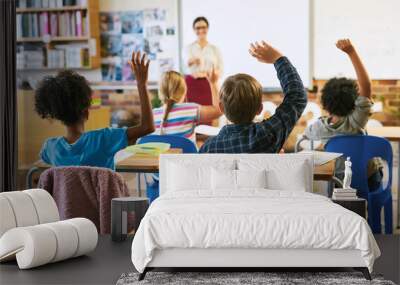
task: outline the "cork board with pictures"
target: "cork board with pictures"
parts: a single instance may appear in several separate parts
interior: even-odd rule
[[[177,26],[169,15],[168,9],[158,8],[132,11],[108,12],[100,12],[100,19],[101,41],[101,56],[102,58],[101,71],[103,81],[131,81],[135,80],[128,63],[131,57],[132,51],[138,51],[145,52],[151,61],[149,76],[149,80],[154,81],[158,81],[160,75],[167,70],[179,70],[179,44],[177,32]]]

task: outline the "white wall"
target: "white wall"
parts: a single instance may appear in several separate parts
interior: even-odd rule
[[[279,82],[276,78],[276,72],[272,66],[259,63],[249,55],[248,50],[250,42],[261,40],[268,41],[286,54],[297,68],[306,86],[309,82],[310,62],[309,52],[310,34],[310,15],[309,0],[249,0],[245,1],[241,0],[181,0],[182,20],[182,39],[184,47],[196,39],[192,27],[193,20],[198,16],[205,16],[210,20],[209,41],[220,48],[224,61],[224,77],[240,72],[252,75],[261,82],[264,87],[280,87]]]
[[[314,0],[314,76],[318,79],[328,79],[335,76],[346,76],[355,77],[355,73],[351,64],[347,57],[335,48],[335,43],[337,39],[345,37],[351,38],[354,44],[357,48],[370,74],[371,78],[376,79],[395,79],[400,78],[400,0],[336,0],[332,1],[320,0]]]

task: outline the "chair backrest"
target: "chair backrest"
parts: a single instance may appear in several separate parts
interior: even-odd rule
[[[158,142],[169,143],[171,146],[171,148],[181,148],[183,153],[197,153],[197,148],[195,144],[190,140],[186,138],[181,136],[171,135],[148,135],[148,136],[141,137],[138,143],[139,144],[147,143],[152,142]]]
[[[369,160],[375,157],[379,157],[387,162],[389,170],[389,177],[387,186],[385,190],[390,189],[392,180],[392,175],[393,155],[391,146],[388,140],[380,137],[361,135],[345,135],[341,136],[337,136],[330,139],[325,146],[326,151],[343,153],[345,157],[350,157],[352,164],[352,171],[353,173],[351,186],[358,190],[358,195],[367,199],[369,191],[368,185],[367,166]]]
[[[51,194],[57,204],[61,220],[79,217],[87,218],[93,222],[101,234],[109,234],[111,231],[111,198],[124,197],[129,197],[129,191],[121,175],[107,168],[92,167],[84,166],[65,166],[63,167],[54,167],[46,170],[40,176],[38,186]]]

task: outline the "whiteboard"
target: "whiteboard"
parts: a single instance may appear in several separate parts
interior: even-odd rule
[[[284,0],[278,1],[272,0],[180,0],[181,24],[182,57],[186,46],[196,40],[192,26],[193,20],[199,16],[205,16],[210,22],[208,41],[220,49],[224,62],[224,73],[222,79],[237,73],[247,73],[255,77],[265,87],[280,87],[273,65],[268,65],[260,63],[250,56],[248,52],[249,44],[254,41],[265,40],[283,52],[291,61],[298,70],[306,87],[310,80],[310,13],[309,0]],[[187,64],[182,61],[182,65]]]
[[[327,79],[336,76],[346,76],[355,78],[355,73],[351,64],[346,55],[337,50],[334,44],[337,39],[345,37],[351,38],[367,68],[372,79],[395,79],[400,78],[400,0],[336,0],[332,1],[322,0],[314,0],[314,74],[316,79]]]

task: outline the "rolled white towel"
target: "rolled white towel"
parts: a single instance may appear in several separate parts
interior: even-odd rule
[[[57,241],[53,232],[48,228],[41,225],[35,225],[37,226],[22,227],[14,228],[6,232],[0,239],[0,261],[13,259],[15,255],[20,269],[26,269],[42,265],[51,262],[55,255],[57,250]]]
[[[16,256],[17,262],[20,269],[26,269],[36,267],[47,263],[59,261],[86,254],[95,249],[98,239],[98,235],[96,227],[90,220],[83,218],[75,218],[73,219],[26,227],[20,227],[9,230],[0,238],[0,261],[7,260]]]
[[[36,225],[39,223],[38,216],[32,199],[27,194],[22,191],[16,191],[12,192],[6,192],[0,193],[0,196],[8,200],[12,209],[14,218],[16,222],[16,227],[22,227]]]
[[[13,210],[9,201],[6,197],[0,195],[0,237],[6,232],[11,229],[16,227],[16,220],[14,215]]]
[[[22,191],[22,192],[30,196],[32,200],[36,210],[38,216],[39,224],[55,222],[60,220],[58,209],[56,204],[52,196],[46,190],[40,189],[30,189]]]

